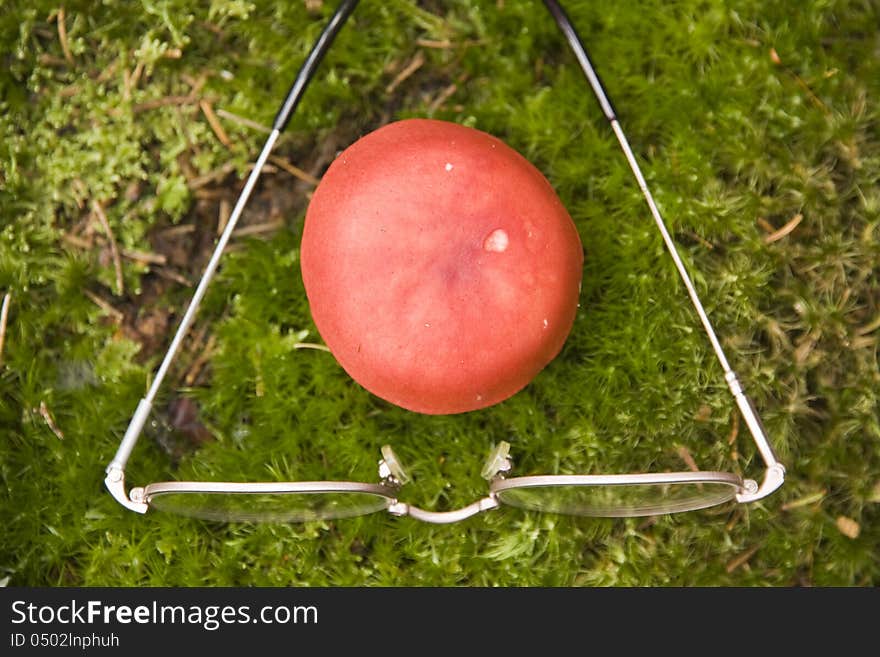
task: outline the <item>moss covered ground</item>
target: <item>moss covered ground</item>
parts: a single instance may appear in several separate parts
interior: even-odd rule
[[[755,400],[789,476],[783,488],[759,503],[645,519],[574,518],[503,508],[451,526],[433,526],[385,514],[301,524],[221,524],[154,512],[141,516],[121,508],[103,489],[104,470],[172,332],[285,91],[336,3],[226,0],[112,3],[5,0],[0,20],[0,295],[9,295],[0,368],[0,580],[11,585],[648,586],[877,585],[880,581],[880,443],[878,347],[880,332],[880,133],[880,8],[872,1],[756,2],[567,2],[736,370]],[[548,14],[539,1],[362,2],[325,61],[280,144],[172,373],[156,415],[165,429],[144,435],[128,466],[130,484],[171,479],[375,481],[380,446],[389,442],[414,475],[401,499],[433,510],[457,508],[486,493],[479,469],[493,444],[510,441],[517,473],[607,473],[696,467],[760,475],[761,463],[736,412],[718,366],[607,123]],[[564,351],[520,394],[485,411],[446,417],[421,416],[388,405],[354,384],[325,350],[297,348],[299,342],[319,344],[299,275],[297,252],[309,192],[337,151],[384,122],[405,117],[434,117],[470,125],[499,136],[534,162],[554,185],[578,226],[586,251],[580,310]]]

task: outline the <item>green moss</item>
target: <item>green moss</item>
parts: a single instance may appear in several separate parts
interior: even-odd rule
[[[759,504],[645,520],[578,519],[504,508],[450,527],[383,515],[292,525],[216,524],[155,513],[140,517],[121,509],[102,488],[103,472],[162,352],[146,352],[84,293],[89,290],[130,313],[146,302],[154,267],[123,258],[125,296],[117,298],[113,263],[100,245],[84,250],[62,237],[83,230],[93,202],[102,202],[120,249],[150,251],[153,230],[206,217],[191,179],[233,165],[225,185],[236,185],[261,146],[261,134],[243,123],[222,119],[233,144],[221,145],[195,102],[159,100],[198,94],[216,107],[266,125],[335,3],[310,13],[302,2],[214,2],[202,8],[183,1],[150,0],[120,9],[86,2],[65,5],[70,64],[59,42],[52,3],[12,3],[0,18],[0,136],[0,293],[11,291],[12,301],[0,371],[0,577],[19,585],[782,585],[791,584],[876,585],[880,580],[878,354],[880,204],[876,37],[877,8],[870,3],[805,3],[797,12],[764,3],[565,3],[595,61],[732,362],[754,397],[789,473],[785,487]],[[451,417],[421,416],[390,406],[356,386],[326,352],[296,348],[298,342],[318,342],[297,268],[302,212],[291,212],[282,231],[227,254],[198,321],[216,337],[207,377],[191,386],[183,382],[187,353],[166,393],[193,396],[215,440],[172,454],[166,436],[144,435],[129,465],[133,485],[173,478],[375,481],[380,445],[390,443],[415,476],[401,498],[428,509],[455,509],[486,493],[478,471],[492,444],[511,442],[517,473],[605,473],[686,467],[677,451],[684,446],[702,468],[758,473],[761,465],[744,431],[728,444],[735,410],[709,347],[607,123],[548,15],[536,1],[415,3],[362,3],[325,60],[278,149],[296,164],[328,148],[328,156],[386,120],[427,115],[475,126],[498,135],[533,161],[550,178],[579,228],[586,251],[583,292],[575,327],[561,355],[521,393],[486,411]],[[451,43],[445,48],[421,47],[426,63],[389,95],[385,88],[419,49],[417,39]],[[180,310],[191,290],[166,285],[156,307]],[[798,214],[803,219],[790,235],[768,244],[761,221],[779,228]],[[840,515],[859,522],[861,535],[850,539],[837,528]],[[55,436],[40,411],[41,401],[64,436]],[[455,89],[440,106],[434,100],[454,83]],[[757,548],[745,564],[735,558]]]

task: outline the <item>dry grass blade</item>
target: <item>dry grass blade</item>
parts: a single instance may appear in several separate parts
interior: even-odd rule
[[[676,451],[679,456],[685,463],[689,469],[693,472],[699,472],[700,470],[695,460],[687,448],[683,446],[679,446]]]
[[[269,233],[274,232],[280,229],[284,226],[284,220],[276,220],[257,224],[254,224],[240,228],[233,231],[233,237],[241,237]]]
[[[827,489],[822,489],[822,490],[784,504],[779,508],[783,511],[789,511],[811,505],[820,502],[827,494]]]
[[[267,134],[273,130],[267,126],[252,120],[246,118],[223,109],[217,109],[216,114],[221,117]]]
[[[11,301],[11,292],[7,292],[4,296],[2,304],[0,307],[0,364],[2,364],[3,353],[8,319],[8,314]]]
[[[197,190],[213,182],[220,180],[236,169],[233,163],[227,163],[222,166],[205,174],[192,179],[188,181],[189,188],[193,190]]]
[[[117,292],[117,296],[121,296],[124,292],[124,281],[120,255],[115,238],[102,205],[98,201],[93,201],[92,205],[94,213],[98,218],[108,238],[115,272]]]
[[[165,267],[156,267],[155,272],[164,279],[170,280],[186,287],[192,287],[192,282],[187,278],[181,274],[175,271]]]
[[[856,335],[860,336],[864,336],[874,331],[880,327],[880,314],[875,319],[868,324],[856,330]]]
[[[417,45],[421,47],[436,49],[451,49],[454,45],[451,41],[447,40],[418,39],[416,42]]]
[[[49,428],[59,440],[64,440],[64,435],[55,422],[47,406],[44,401],[41,401],[38,409],[39,413]]]
[[[736,440],[738,436],[740,424],[739,414],[736,410],[732,414],[732,425],[730,433],[728,436],[727,441],[728,445],[733,445]]]
[[[68,43],[68,38],[65,21],[65,10],[63,7],[58,10],[57,18],[56,16],[58,34],[61,47],[66,61],[70,64],[74,64],[74,59]]]
[[[795,215],[795,216],[779,229],[764,237],[764,242],[768,244],[775,242],[783,238],[792,232],[803,220],[803,215],[799,213]]]
[[[726,565],[725,570],[729,574],[748,563],[748,562],[756,553],[760,547],[759,544],[748,549],[730,560]]]
[[[218,214],[217,236],[221,235],[225,229],[231,215],[232,206],[229,200],[225,198],[221,198],[219,203]]]
[[[438,110],[443,104],[447,100],[457,91],[458,87],[454,82],[442,90],[430,105],[427,113],[432,114]]]
[[[186,96],[168,96],[143,102],[132,107],[132,113],[139,113],[168,106],[181,105],[190,105],[197,102],[198,97],[194,95]]]
[[[319,350],[323,351],[330,352],[330,350],[326,345],[315,343],[296,342],[293,346],[294,349],[310,349]]]
[[[165,255],[128,249],[123,249],[121,253],[123,257],[144,264],[152,264],[163,265],[168,261]]]
[[[120,322],[124,319],[124,314],[98,295],[84,288],[83,293],[102,310],[113,318],[115,321]]]
[[[418,70],[425,62],[425,58],[424,54],[420,49],[407,65],[394,79],[386,88],[386,93],[391,93],[401,84]]]
[[[213,354],[216,344],[216,336],[211,335],[206,344],[196,359],[185,374],[184,379],[186,385],[191,386],[195,383],[198,377]]]
[[[180,224],[180,225],[169,227],[158,232],[165,238],[177,237],[190,234],[196,231],[196,226],[193,224]]]

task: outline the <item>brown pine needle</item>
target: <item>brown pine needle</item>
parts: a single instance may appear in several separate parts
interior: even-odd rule
[[[223,109],[214,110],[218,116],[264,133],[271,133],[272,129],[267,126],[252,120],[246,118]]]
[[[217,235],[221,235],[225,229],[231,214],[231,204],[229,200],[225,198],[221,198],[219,204],[218,216]]]
[[[192,287],[192,282],[187,278],[181,274],[173,270],[163,267],[156,267],[155,272],[164,279],[170,280],[186,287]]]
[[[687,448],[683,446],[679,446],[677,449],[677,453],[681,459],[685,462],[689,469],[694,472],[698,472],[700,470],[696,462],[691,454]]]
[[[762,217],[758,217],[756,221],[760,228],[767,233],[772,233],[776,230],[774,226],[768,221]]]
[[[98,218],[108,238],[115,272],[117,292],[117,296],[121,296],[124,292],[124,285],[123,274],[120,256],[116,241],[108,220],[101,204],[97,201],[93,201],[92,205],[94,213]]]
[[[8,314],[11,301],[11,292],[7,292],[4,296],[2,304],[0,307],[0,365],[2,365],[3,348],[4,348],[8,317]]]
[[[193,178],[188,181],[189,188],[193,190],[197,190],[213,182],[221,180],[233,171],[234,171],[235,167],[233,163],[226,163],[219,168],[197,177]]]
[[[167,259],[165,255],[135,250],[123,249],[121,253],[123,257],[144,264],[149,264],[166,265]]]
[[[401,84],[418,70],[425,62],[425,57],[423,52],[419,50],[406,66],[394,79],[386,88],[386,93],[391,93]]]
[[[728,562],[725,568],[726,572],[729,574],[746,564],[757,552],[760,546],[756,545],[733,558]]]
[[[320,183],[319,179],[292,164],[283,158],[274,155],[269,157],[269,160],[293,176],[309,184],[316,186]]]
[[[74,62],[74,59],[69,46],[65,22],[65,10],[63,7],[58,10],[57,18],[56,16],[58,34],[61,47],[66,61],[73,66]]]
[[[120,322],[124,319],[124,314],[98,295],[86,289],[83,291],[86,296],[102,310],[113,318],[115,321]]]
[[[185,385],[192,386],[213,354],[216,343],[216,336],[212,335],[209,339],[199,355],[190,367],[184,377]]]
[[[768,244],[775,242],[783,238],[792,232],[803,220],[803,214],[798,213],[782,227],[770,234],[764,237],[764,242]]]
[[[160,233],[164,238],[176,237],[192,233],[196,231],[196,226],[193,224],[179,224],[181,225],[174,226],[161,230]]]
[[[168,106],[181,105],[188,105],[193,104],[199,99],[194,95],[186,96],[167,96],[143,102],[132,107],[132,113],[139,113]]]
[[[231,141],[222,126],[210,103],[206,100],[203,99],[198,103],[207,120],[212,130],[222,144],[228,148],[231,146]]]
[[[240,228],[233,231],[233,237],[240,237],[274,232],[280,229],[284,226],[284,220],[277,220],[258,224],[254,224]]]
[[[856,330],[856,335],[860,336],[864,336],[874,331],[880,327],[880,314],[875,319],[868,324]]]
[[[59,429],[52,416],[47,406],[44,401],[41,401],[39,407],[39,413],[49,428],[59,440],[64,440],[64,433]]]
[[[450,98],[458,89],[457,85],[454,83],[443,89],[437,97],[431,104],[428,109],[428,113],[432,114],[442,106],[444,102]]]
[[[727,440],[728,445],[733,445],[737,438],[738,437],[740,421],[738,412],[734,411],[732,415],[733,420],[731,430]]]

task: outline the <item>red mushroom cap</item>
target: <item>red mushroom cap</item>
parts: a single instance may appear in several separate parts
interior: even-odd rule
[[[308,207],[301,248],[302,274],[314,321],[327,346],[350,376],[373,394],[404,408],[428,414],[451,414],[479,409],[498,403],[522,389],[558,354],[574,323],[582,275],[583,251],[575,225],[547,180],[531,163],[500,140],[480,131],[444,121],[413,119],[391,123],[363,137],[339,155],[326,172]]]

